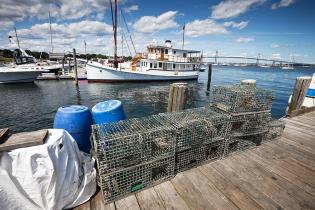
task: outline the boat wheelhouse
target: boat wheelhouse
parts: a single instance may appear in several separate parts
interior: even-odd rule
[[[166,39],[165,45],[152,45],[152,44],[147,47],[147,53],[138,56],[139,62],[135,59],[132,67],[135,68],[135,64],[137,65],[136,67],[140,70],[149,70],[153,69],[171,71],[193,71],[197,70],[197,68],[200,62],[200,51],[187,50],[179,49],[172,48],[171,41]]]

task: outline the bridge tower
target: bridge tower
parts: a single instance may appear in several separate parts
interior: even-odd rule
[[[215,59],[215,64],[218,64],[217,57],[218,59],[218,50],[216,50]]]
[[[258,67],[259,63],[259,62],[261,55],[259,52],[256,59],[256,64]]]

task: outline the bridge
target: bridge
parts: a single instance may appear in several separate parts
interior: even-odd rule
[[[251,63],[257,65],[262,64],[262,62],[264,62],[263,64],[269,63],[273,66],[291,65],[296,66],[312,66],[312,64],[303,63],[295,62],[294,57],[292,56],[290,56],[290,61],[280,59],[272,58],[262,58],[260,52],[257,57],[239,56],[220,56],[218,55],[218,51],[216,51],[216,55],[212,56],[204,56],[202,57],[204,62],[209,63],[216,63],[216,64],[221,63],[223,62],[219,62],[219,59],[236,59],[245,60],[247,64],[248,59],[249,60],[252,61],[256,61]],[[213,59],[212,61],[210,60]]]

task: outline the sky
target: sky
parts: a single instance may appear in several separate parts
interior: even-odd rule
[[[257,57],[259,52],[262,58],[289,60],[291,55],[296,62],[315,63],[315,1],[310,0],[200,0],[120,0],[118,6],[123,13],[126,20],[126,25],[122,19],[121,15],[118,16],[118,54],[129,55],[125,41],[121,46],[121,24],[132,54],[135,54],[130,41],[131,35],[137,52],[145,52],[147,44],[154,43],[163,44],[166,39],[172,40],[173,46],[178,48],[182,47],[183,26],[185,25],[185,49],[199,50],[203,52],[204,56],[214,56],[217,50],[219,55],[226,56],[242,56]],[[86,44],[87,53],[113,54],[113,35],[111,13],[108,0],[0,0],[0,49],[6,48],[11,49],[18,48],[15,44],[9,43],[8,36],[13,34],[16,26],[22,49],[51,52],[49,22],[49,11],[51,15],[52,29],[53,52],[69,52],[74,48],[80,53],[85,53],[84,40]]]

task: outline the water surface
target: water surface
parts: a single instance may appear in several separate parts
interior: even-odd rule
[[[88,83],[85,81],[80,81],[78,89],[75,85],[73,81],[36,81],[35,83],[23,84],[0,84],[0,127],[10,127],[13,132],[29,131],[39,129],[48,128],[52,128],[54,116],[57,109],[61,106],[73,104],[81,104],[91,108],[97,103],[104,100],[113,99],[120,99],[123,103],[126,114],[129,118],[136,117],[140,117],[166,111],[169,85],[172,82],[134,83],[111,84],[101,83]],[[257,79],[257,86],[273,90],[275,93],[276,98],[273,105],[272,112],[273,116],[279,118],[285,115],[285,111],[288,99],[292,91],[296,77],[306,75],[311,76],[315,71],[315,69],[305,68],[296,69],[292,71],[284,70],[277,68],[243,67],[227,67],[213,66],[212,81],[211,85],[226,84],[237,84],[240,80],[247,79]],[[201,72],[198,81],[192,81],[188,82],[190,87],[189,96],[188,107],[198,107],[207,105],[210,101],[209,97],[206,93],[206,88],[207,72]]]

